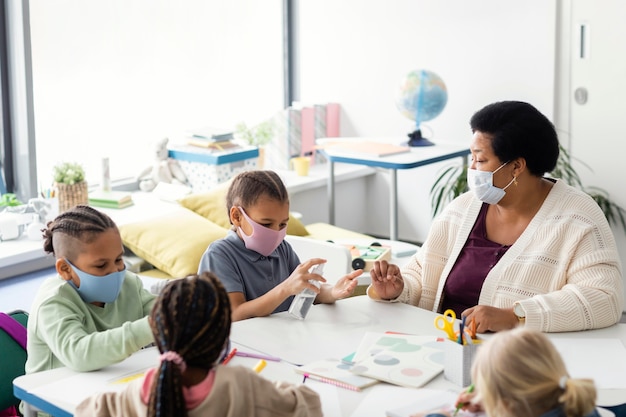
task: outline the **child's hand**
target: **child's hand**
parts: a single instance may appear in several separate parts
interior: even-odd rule
[[[370,271],[370,275],[372,280],[372,284],[374,289],[380,298],[385,299],[393,299],[398,297],[404,288],[404,282],[400,272],[400,268],[396,265],[383,260],[384,261],[375,261],[374,265]]]
[[[335,300],[343,299],[352,295],[358,284],[357,278],[364,272],[361,268],[350,273],[339,279],[336,283],[332,288],[331,293],[332,298]]]
[[[467,411],[474,413],[482,412],[484,411],[481,404],[472,402],[472,401],[476,394],[475,392],[468,393],[466,389],[460,393],[455,403],[455,407],[461,405],[461,409]]]
[[[282,284],[285,288],[289,295],[294,295],[299,293],[306,288],[307,288],[317,294],[321,291],[317,287],[308,281],[311,280],[319,281],[324,284],[327,280],[318,274],[313,274],[309,272],[312,267],[326,262],[326,260],[321,258],[313,258],[300,264]]]

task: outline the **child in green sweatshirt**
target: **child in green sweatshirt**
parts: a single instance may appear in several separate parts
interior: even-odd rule
[[[31,308],[28,325],[26,374],[66,366],[77,371],[91,371],[119,362],[153,341],[148,319],[155,297],[143,287],[142,281],[133,273],[126,271],[123,259],[123,244],[117,226],[107,215],[88,206],[78,205],[56,217],[44,230],[44,250],[55,255],[58,276],[47,279],[40,287]]]

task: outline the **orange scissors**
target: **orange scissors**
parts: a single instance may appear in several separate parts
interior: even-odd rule
[[[442,314],[444,315],[439,315],[435,318],[434,323],[436,328],[445,332],[448,336],[450,340],[456,341],[457,339],[454,329],[454,324],[456,320],[456,315],[454,311],[449,309]]]

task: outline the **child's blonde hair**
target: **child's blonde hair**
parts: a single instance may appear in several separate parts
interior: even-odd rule
[[[543,333],[523,328],[519,328],[509,331],[499,332],[480,347],[472,369],[472,375],[477,394],[475,401],[481,401],[487,415],[506,417],[535,417],[560,406],[567,417],[584,417],[594,410],[596,398],[596,389],[592,380],[570,378],[562,358],[552,343]]]

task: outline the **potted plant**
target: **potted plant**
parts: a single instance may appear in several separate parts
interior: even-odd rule
[[[249,145],[256,146],[259,148],[259,168],[262,168],[264,163],[264,147],[274,138],[275,128],[271,120],[267,120],[254,127],[250,128],[243,121],[236,126],[235,133],[237,138],[245,143]]]
[[[550,177],[561,179],[570,185],[580,189],[590,195],[600,207],[608,221],[612,225],[619,225],[626,233],[626,210],[613,201],[605,190],[594,186],[585,187],[572,164],[572,157],[566,149],[559,145],[560,151],[555,169],[550,173]],[[434,216],[438,214],[446,204],[461,194],[468,191],[466,174],[467,170],[467,163],[465,162],[461,165],[455,165],[445,168],[436,180],[430,190],[431,204]],[[579,161],[588,168],[590,168],[581,161]]]
[[[81,204],[88,204],[88,194],[87,183],[85,180],[85,171],[79,163],[63,162],[56,165],[53,169],[53,178],[54,184],[58,192],[59,206],[59,213],[63,212],[76,205]]]

